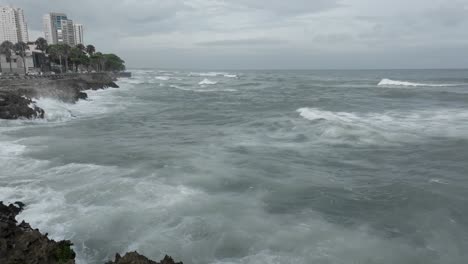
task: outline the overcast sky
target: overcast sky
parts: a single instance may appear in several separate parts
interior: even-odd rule
[[[42,35],[41,15],[48,12],[64,12],[77,23],[85,24],[85,40],[104,52],[114,52],[126,59],[128,67],[191,68],[233,68],[242,69],[265,68],[293,69],[310,68],[314,69],[337,68],[445,68],[468,67],[468,0],[78,0],[0,0],[0,4],[10,4],[24,9],[32,38]]]

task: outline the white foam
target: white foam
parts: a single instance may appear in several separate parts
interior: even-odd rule
[[[213,85],[219,83],[216,81],[212,81],[206,78],[200,82],[199,81],[199,85]]]
[[[423,138],[437,136],[463,138],[467,138],[468,122],[468,112],[457,109],[434,109],[405,112],[401,111],[394,111],[379,113],[360,113],[338,112],[327,111],[314,108],[301,108],[296,111],[303,117],[308,120],[315,121],[314,125],[314,132],[323,138],[342,141],[348,141],[352,140],[367,143],[376,143],[380,144],[409,142]]]
[[[382,79],[379,83],[378,85],[381,86],[402,86],[419,87],[423,86],[430,87],[441,87],[454,86],[458,86],[455,84],[434,84],[418,83],[414,82],[402,81],[387,79]]]
[[[192,72],[188,75],[194,77],[210,77],[223,76],[229,73],[221,72]]]
[[[170,80],[170,77],[166,76],[156,76],[155,79],[158,80],[166,81]]]
[[[9,158],[13,156],[17,156],[23,154],[26,148],[26,146],[18,144],[14,142],[3,141],[2,143],[1,141],[0,156],[0,160],[3,158]]]
[[[224,77],[229,78],[238,78],[238,76],[234,74],[224,74]]]
[[[127,78],[124,79],[123,78],[120,82],[124,83],[135,84],[142,84],[145,82],[139,79]]]
[[[237,90],[235,89],[224,88],[214,89],[210,89],[204,88],[206,87],[202,85],[201,88],[199,87],[186,88],[176,85],[170,85],[169,87],[184,91],[187,91],[199,93],[218,92],[237,92]]]

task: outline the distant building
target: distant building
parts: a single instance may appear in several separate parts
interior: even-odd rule
[[[76,46],[75,35],[75,31],[74,26],[72,20],[68,19],[67,15],[63,13],[50,13],[43,16],[43,24],[44,34],[45,38],[49,44],[67,44],[71,46]]]
[[[63,44],[67,44],[71,46],[75,46],[76,44],[75,38],[74,25],[72,20],[62,20],[61,27],[58,31],[58,43]]]
[[[12,42],[12,43],[16,43],[21,41],[25,43],[29,41],[27,24],[24,15],[24,11],[20,8],[8,7],[0,7],[0,43],[8,40]]]
[[[0,61],[2,72],[2,74],[12,74],[10,73],[24,74],[26,69],[26,73],[30,74],[34,72],[38,73],[41,69],[41,62],[45,62],[43,61],[48,59],[47,58],[42,51],[37,49],[35,42],[28,42],[27,44],[29,48],[26,52],[26,56],[23,58],[15,54],[11,54],[11,59],[7,59],[7,57],[3,54],[0,55]],[[11,70],[10,67],[10,60],[11,62]]]
[[[81,24],[74,24],[74,32],[75,40],[76,44],[84,44],[84,38],[83,25]]]

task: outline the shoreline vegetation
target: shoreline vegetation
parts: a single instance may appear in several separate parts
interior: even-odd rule
[[[20,42],[15,44],[7,41],[0,44],[0,119],[27,119],[44,118],[44,110],[36,106],[33,98],[48,97],[70,103],[74,103],[81,99],[87,99],[87,94],[82,91],[110,88],[119,88],[115,82],[118,77],[130,77],[131,73],[125,72],[125,61],[115,54],[104,54],[100,52],[96,52],[96,48],[92,45],[85,46],[81,44],[72,47],[66,44],[49,45],[44,38],[39,38],[35,42],[27,43]],[[30,69],[26,67],[28,55],[34,62],[35,69]],[[23,74],[15,73],[19,66],[18,59],[23,69]],[[9,67],[2,67],[2,57]],[[13,62],[17,64],[13,69]]]
[[[78,44],[73,47],[67,44],[48,44],[46,40],[42,37],[33,42],[19,42],[15,44],[9,41],[5,41],[0,44],[0,57],[4,57],[6,63],[10,66],[6,68],[2,67],[2,60],[0,59],[0,69],[1,75],[8,74],[14,74],[13,64],[16,63],[16,68],[22,66],[24,75],[30,74],[57,73],[70,73],[74,72],[79,73],[112,71],[125,71],[125,61],[115,54],[111,53],[107,54],[97,51],[95,46],[90,44],[86,46],[82,44]],[[28,57],[31,58],[34,70],[26,66]],[[21,60],[17,61],[18,57]]]
[[[34,229],[27,223],[22,221],[19,225],[15,217],[24,209],[25,205],[20,202],[16,202],[7,206],[0,201],[0,263],[7,264],[75,264],[76,254],[72,247],[72,242],[67,240],[55,241],[48,238],[48,234],[42,234],[38,229]],[[181,262],[176,262],[170,257],[166,255],[160,262],[153,261],[139,254],[135,252],[126,253],[123,257],[117,253],[114,261],[109,261],[104,264],[184,264]]]

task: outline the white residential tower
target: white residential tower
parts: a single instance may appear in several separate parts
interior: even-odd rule
[[[29,41],[27,25],[24,16],[24,12],[21,8],[17,8],[5,6],[0,7],[0,43],[8,40],[12,42],[12,43],[16,43],[21,41],[25,43]]]
[[[81,24],[74,24],[74,30],[75,40],[76,44],[84,44],[84,42],[83,35],[84,37],[83,29],[83,25]]]

